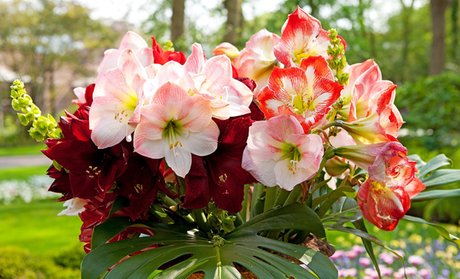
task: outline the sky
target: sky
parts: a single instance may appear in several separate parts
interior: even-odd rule
[[[110,18],[113,19],[124,19],[138,27],[142,22],[146,20],[149,15],[155,8],[155,2],[159,2],[159,0],[86,0],[77,0],[81,3],[92,10],[92,17],[96,19]],[[213,31],[213,25],[217,28],[224,19],[216,15],[211,14],[210,10],[221,4],[222,0],[214,0],[198,1],[186,1],[186,13],[193,17],[198,27],[201,27],[205,30]],[[243,11],[245,18],[250,19],[257,15],[276,10],[283,0],[253,0],[243,5]],[[200,2],[197,6],[196,2]],[[215,23],[210,25],[210,22]]]

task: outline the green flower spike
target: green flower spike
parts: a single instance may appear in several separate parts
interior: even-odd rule
[[[330,29],[329,32],[330,45],[328,46],[328,50],[327,52],[330,57],[328,60],[328,63],[331,69],[333,70],[337,80],[342,86],[348,84],[349,74],[343,71],[347,64],[346,62],[345,49],[341,39],[338,36],[338,32],[334,29]]]
[[[48,138],[60,138],[61,134],[60,130],[56,121],[50,114],[43,116],[39,107],[34,104],[32,99],[24,87],[24,83],[16,79],[10,87],[11,91],[10,92],[12,100],[12,107],[17,113],[18,119],[23,126],[32,125],[28,131],[30,136],[38,142],[43,141]]]

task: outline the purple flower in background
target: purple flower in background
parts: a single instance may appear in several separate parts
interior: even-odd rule
[[[423,258],[421,256],[415,255],[411,255],[410,257],[409,255],[408,262],[412,265],[413,265],[417,266],[423,264],[425,262]]]
[[[382,254],[381,252],[380,258],[384,263],[390,265],[394,262],[394,258],[393,254],[388,253],[384,252]]]
[[[371,260],[368,258],[359,258],[359,260],[358,261],[361,266],[365,267],[369,267],[371,264]]]

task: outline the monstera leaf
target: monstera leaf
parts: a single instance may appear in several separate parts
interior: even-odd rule
[[[297,230],[310,233],[321,238],[325,237],[324,229],[318,216],[308,207],[298,204],[294,204],[282,208],[273,210],[261,215],[242,225],[231,233],[224,236],[215,236],[210,239],[204,238],[195,233],[181,231],[172,226],[152,227],[155,232],[154,236],[135,238],[112,243],[102,244],[94,248],[92,252],[86,256],[82,264],[82,278],[188,278],[191,274],[199,272],[204,273],[204,278],[223,279],[242,278],[236,266],[240,266],[255,274],[259,278],[338,278],[337,271],[329,259],[321,253],[304,246],[284,242],[260,236],[260,232],[272,230]],[[110,239],[109,235],[105,230],[104,235],[106,239]],[[107,229],[116,227],[104,224]],[[116,228],[115,234],[120,231],[120,227]],[[100,241],[102,237],[95,237]],[[95,232],[102,233],[100,229]]]

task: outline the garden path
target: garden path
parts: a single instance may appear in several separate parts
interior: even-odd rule
[[[0,169],[11,168],[13,168],[25,166],[38,166],[51,164],[51,160],[50,160],[46,157],[43,155],[24,155],[22,156],[12,156],[0,157]]]

